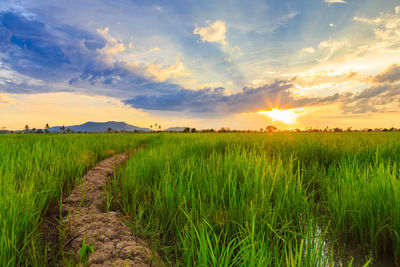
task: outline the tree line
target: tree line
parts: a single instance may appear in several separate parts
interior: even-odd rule
[[[270,133],[277,132],[389,132],[400,131],[400,128],[390,127],[392,128],[371,128],[353,129],[352,127],[344,128],[337,127],[331,128],[327,127],[323,128],[319,128],[307,127],[305,129],[301,129],[297,128],[292,130],[280,130],[276,127],[272,125],[268,125],[267,127],[256,130],[243,130],[231,129],[228,127],[222,127],[219,129],[202,129],[198,130],[195,128],[186,127],[181,131],[167,131],[170,132],[198,133],[196,132],[204,133],[211,133],[244,132],[248,133],[255,132],[266,132]],[[27,125],[25,125],[24,130],[16,130],[18,131],[7,130],[5,126],[1,127],[0,133],[50,133],[49,129],[50,125],[46,123],[44,129],[31,128]],[[87,131],[74,131],[64,126],[59,127],[59,133],[87,133]],[[156,123],[154,125],[150,125],[152,132],[164,132],[168,130],[162,130],[162,126]],[[115,130],[110,127],[104,132],[110,133],[127,132],[134,132],[138,133],[144,131],[133,130],[135,131],[121,131]]]

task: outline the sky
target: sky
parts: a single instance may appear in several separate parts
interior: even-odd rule
[[[280,129],[340,127],[367,128],[400,127],[400,2],[396,0],[276,0],[182,1],[122,0],[107,1],[59,0],[1,0],[0,5],[0,126],[9,129],[22,129],[27,123],[30,127],[41,128],[48,122],[50,126],[79,124],[89,121],[122,121],[145,128],[157,122],[164,128],[176,126],[203,128],[260,129],[272,124]]]

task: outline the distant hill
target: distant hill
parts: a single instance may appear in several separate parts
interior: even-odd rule
[[[87,122],[81,125],[65,126],[65,129],[69,128],[71,130],[75,132],[105,132],[110,128],[115,131],[136,131],[134,130],[148,132],[152,131],[151,129],[138,127],[138,126],[131,125],[124,122],[109,121],[107,122]],[[61,132],[60,127],[62,126],[56,126],[48,129],[51,132]]]
[[[191,128],[189,127],[171,127],[164,130],[166,131],[177,132],[181,132],[186,128]]]

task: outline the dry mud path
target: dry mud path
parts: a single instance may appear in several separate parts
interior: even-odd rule
[[[159,257],[149,248],[148,243],[133,235],[131,231],[122,221],[122,215],[118,212],[113,211],[105,212],[105,193],[107,180],[112,176],[116,167],[120,165],[129,158],[129,153],[124,153],[115,155],[102,161],[85,175],[81,184],[77,186],[66,199],[62,202],[62,212],[63,216],[62,221],[66,237],[64,245],[64,251],[72,253],[78,259],[84,238],[86,244],[92,244],[95,250],[91,253],[87,263],[91,266],[154,266],[154,259]]]

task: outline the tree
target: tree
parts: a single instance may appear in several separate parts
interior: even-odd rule
[[[229,132],[232,130],[228,127],[223,127],[218,131],[221,132]]]
[[[275,132],[277,129],[278,128],[272,125],[270,125],[266,127],[266,131],[272,133],[270,132]]]
[[[263,132],[263,128],[259,128],[261,129],[258,131]]]
[[[32,128],[32,133],[35,133],[36,132],[36,128]]]
[[[27,134],[29,130],[29,126],[27,124],[25,127],[25,131]]]
[[[46,123],[45,128],[45,132],[48,133],[49,131],[48,130],[50,127],[48,123]]]
[[[161,130],[161,126],[160,124],[158,128]]]
[[[108,133],[112,133],[112,131],[113,131],[111,127],[110,126],[107,130]]]
[[[65,127],[64,124],[61,128],[60,126],[60,130],[64,133],[65,133]]]
[[[196,128],[192,128],[191,131],[193,133],[197,132]]]
[[[188,127],[187,127],[182,131],[185,132],[190,132],[190,128]]]

